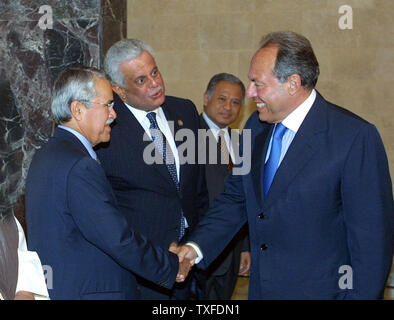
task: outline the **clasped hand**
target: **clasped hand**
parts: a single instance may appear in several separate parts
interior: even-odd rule
[[[169,246],[169,251],[173,253],[178,255],[179,261],[179,268],[178,273],[176,278],[176,282],[184,282],[190,270],[194,264],[197,257],[197,253],[195,251],[192,246],[186,245],[178,246],[178,244],[174,242]]]

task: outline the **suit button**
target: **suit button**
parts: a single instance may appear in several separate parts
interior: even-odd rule
[[[264,219],[265,218],[264,213],[260,213],[258,216],[259,219]]]
[[[268,249],[268,246],[266,244],[262,244],[261,246],[261,250],[264,251]]]

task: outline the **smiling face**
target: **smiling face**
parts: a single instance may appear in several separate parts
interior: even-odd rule
[[[217,83],[214,91],[210,99],[207,94],[204,94],[204,111],[211,120],[217,125],[221,128],[228,126],[236,120],[239,114],[243,99],[242,94],[242,89],[240,85],[227,82],[222,80]]]
[[[248,76],[249,80],[251,81],[246,91],[247,98],[252,98],[256,104],[260,120],[272,123],[280,122],[289,114],[294,110],[294,106],[291,100],[291,96],[289,93],[289,81],[281,83],[275,75],[274,70],[278,47],[270,46],[258,50],[252,59],[250,69]]]
[[[95,89],[98,95],[87,105],[87,103],[79,102],[83,105],[80,107],[80,115],[78,115],[78,122],[79,132],[85,136],[93,146],[94,146],[102,142],[108,142],[110,139],[110,135],[111,129],[110,125],[111,119],[116,119],[116,114],[113,108],[110,108],[104,104],[113,102],[113,94],[111,86],[107,80],[95,77],[94,82]]]
[[[123,62],[120,66],[120,69],[124,76],[125,80],[125,88],[121,88],[117,86],[114,87],[115,92],[128,104],[136,108],[148,111],[155,109],[163,103],[165,99],[165,88],[163,80],[154,59],[150,53],[144,50],[138,57],[132,60]]]

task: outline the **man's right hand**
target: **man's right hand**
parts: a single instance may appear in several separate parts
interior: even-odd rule
[[[195,260],[198,256],[196,252],[192,246],[186,245],[178,246],[174,241],[170,246],[169,251],[170,251],[178,255],[179,261],[180,262],[181,262],[185,259],[191,260],[190,261],[191,266],[193,266],[195,261]]]

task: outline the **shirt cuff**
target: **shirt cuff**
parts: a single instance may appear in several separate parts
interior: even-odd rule
[[[188,245],[192,247],[196,252],[197,253],[197,257],[195,261],[195,264],[197,264],[203,259],[203,255],[200,249],[197,244],[191,242],[187,242],[186,245]]]

